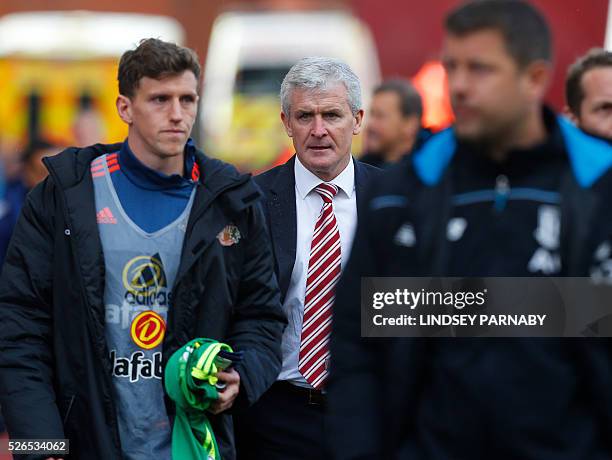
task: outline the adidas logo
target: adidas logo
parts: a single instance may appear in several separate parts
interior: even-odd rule
[[[108,207],[106,207],[101,210],[97,212],[96,216],[98,225],[99,224],[117,224],[117,221]]]

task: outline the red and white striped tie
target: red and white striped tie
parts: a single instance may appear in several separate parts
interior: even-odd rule
[[[315,190],[323,200],[323,207],[315,225],[312,241],[307,275],[303,322],[302,327],[298,369],[308,383],[316,389],[320,389],[325,383],[328,373],[327,364],[329,360],[329,340],[332,322],[332,306],[335,295],[335,287],[341,272],[341,253],[340,236],[337,222],[333,209],[332,199],[338,193],[338,188],[335,184],[321,183]]]

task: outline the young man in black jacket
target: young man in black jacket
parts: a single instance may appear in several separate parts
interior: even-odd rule
[[[604,240],[612,234],[611,215],[607,201],[610,195],[612,152],[607,143],[583,133],[541,105],[551,73],[551,42],[545,19],[528,3],[516,0],[491,0],[465,3],[446,18],[447,35],[443,54],[456,121],[454,127],[432,137],[420,151],[370,184],[348,268],[339,283],[331,350],[333,358],[330,382],[330,436],[336,459],[394,458],[442,460],[493,459],[612,459],[609,433],[612,426],[612,350],[607,339],[500,339],[492,338],[388,339],[360,338],[360,277],[497,276],[596,276],[610,279],[610,244]]]
[[[119,67],[118,114],[129,127],[125,143],[67,150],[44,161],[50,176],[29,194],[10,244],[0,283],[0,401],[11,438],[69,438],[71,459],[170,458],[174,404],[164,395],[163,370],[171,354],[197,336],[219,340],[244,353],[241,363],[217,375],[227,386],[210,409],[210,418],[222,458],[231,460],[235,455],[231,418],[226,409],[252,404],[275,380],[281,364],[280,341],[286,320],[282,312],[264,216],[258,204],[260,194],[249,177],[239,175],[233,167],[202,155],[188,138],[197,113],[199,65],[194,51],[150,38],[122,56]]]

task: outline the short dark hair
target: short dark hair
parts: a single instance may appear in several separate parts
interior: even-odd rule
[[[593,48],[584,55],[580,57],[568,68],[568,72],[566,78],[565,90],[566,102],[571,112],[579,117],[580,113],[580,107],[585,95],[582,86],[582,79],[584,74],[589,70],[600,67],[612,67],[612,52],[599,48]]]
[[[552,61],[552,40],[550,30],[545,18],[533,5],[521,0],[473,0],[455,9],[446,17],[445,28],[451,35],[462,36],[485,29],[491,29],[498,30],[503,35],[507,49],[518,65],[523,68],[537,60]]]
[[[399,78],[395,78],[384,81],[374,89],[374,95],[384,92],[392,92],[398,95],[400,102],[400,111],[404,117],[415,115],[420,119],[421,119],[423,112],[423,108],[421,96],[413,85],[407,80]]]
[[[187,70],[192,71],[199,82],[200,66],[197,55],[193,50],[154,38],[142,39],[136,49],[127,51],[121,56],[118,71],[119,94],[132,98],[141,78],[146,77],[157,79],[179,74]]]

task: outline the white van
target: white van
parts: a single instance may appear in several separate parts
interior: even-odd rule
[[[213,26],[205,67],[199,126],[201,139],[208,153],[232,163],[244,171],[259,171],[276,164],[286,157],[290,144],[280,121],[280,104],[278,95],[281,82],[290,67],[304,56],[327,56],[342,59],[354,70],[361,80],[364,102],[367,106],[372,88],[380,81],[380,69],[376,50],[370,31],[360,20],[347,11],[339,10],[321,11],[305,11],[226,12],[219,16]]]
[[[612,51],[612,0],[609,1],[607,16],[607,22],[605,38],[604,48],[609,51]]]

